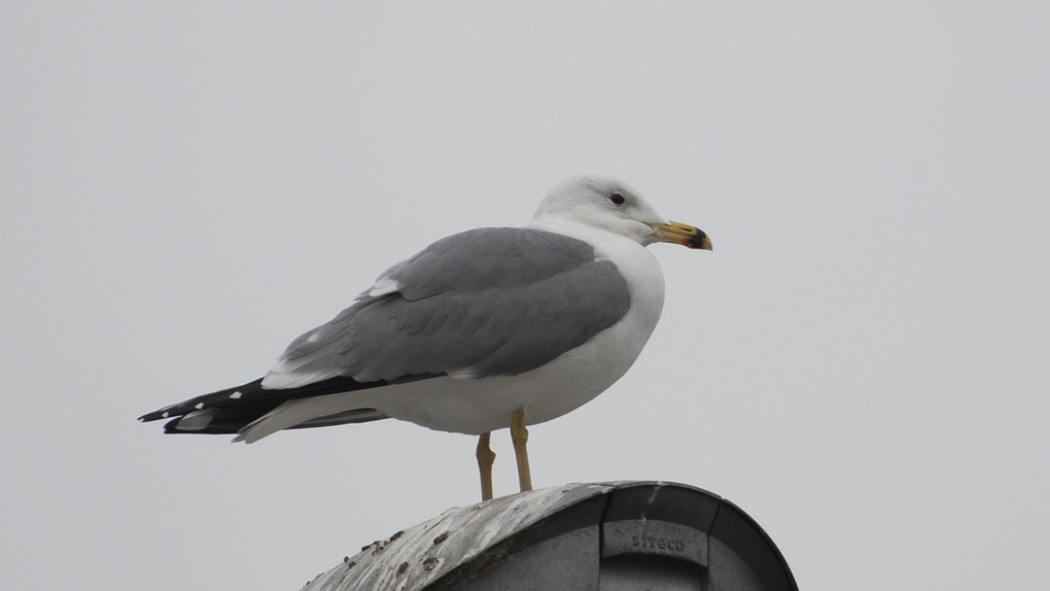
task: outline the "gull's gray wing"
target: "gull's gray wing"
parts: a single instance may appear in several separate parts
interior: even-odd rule
[[[467,377],[516,375],[537,367],[582,344],[620,320],[631,306],[628,284],[612,262],[597,258],[591,244],[556,233],[526,228],[482,228],[447,237],[383,273],[373,287],[331,321],[300,336],[287,349],[261,384],[265,388],[294,388],[340,375],[360,382],[393,381],[413,376],[442,374]]]

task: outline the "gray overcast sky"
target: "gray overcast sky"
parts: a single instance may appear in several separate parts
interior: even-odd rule
[[[615,174],[638,188],[667,217],[696,224],[713,236],[714,254],[655,244],[668,283],[662,322],[633,370],[607,393],[571,415],[532,429],[530,448],[536,486],[607,479],[665,479],[700,486],[735,501],[768,529],[805,589],[1034,588],[1050,579],[1046,531],[1050,530],[1050,278],[1046,236],[1050,213],[1050,5],[1045,2],[531,3],[511,9],[491,3],[7,2],[0,9],[0,302],[0,356],[4,361],[0,578],[9,589],[294,589],[368,542],[478,498],[472,439],[394,422],[284,433],[247,447],[219,437],[172,437],[133,419],[146,410],[260,376],[292,338],[336,314],[383,269],[446,234],[476,226],[525,224],[548,187],[566,176],[588,172]],[[495,433],[497,495],[516,491],[509,435]]]

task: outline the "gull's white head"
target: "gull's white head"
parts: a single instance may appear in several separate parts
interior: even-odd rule
[[[643,245],[659,242],[672,242],[695,248],[711,250],[711,242],[705,233],[692,226],[666,220],[635,190],[618,179],[606,176],[582,176],[568,179],[553,187],[539,206],[534,218],[534,223],[545,225],[577,224],[603,230],[629,238]]]

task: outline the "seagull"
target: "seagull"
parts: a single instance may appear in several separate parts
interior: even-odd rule
[[[664,297],[664,279],[656,258],[644,247],[658,241],[711,251],[710,237],[694,226],[666,220],[635,190],[611,176],[581,176],[562,181],[546,195],[528,226],[473,229],[443,238],[387,270],[334,319],[295,338],[262,379],[200,396],[143,415],[139,421],[167,420],[165,433],[233,434],[235,442],[252,443],[281,430],[330,426],[394,418],[438,430],[479,436],[476,451],[483,501],[493,498],[490,432],[509,427],[522,491],[532,490],[527,450],[528,427],[555,419],[594,399],[624,375],[638,357],[660,318]]]

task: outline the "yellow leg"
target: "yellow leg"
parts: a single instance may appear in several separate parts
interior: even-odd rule
[[[516,458],[518,471],[520,488],[522,492],[533,490],[527,450],[528,432],[525,425],[524,410],[520,408],[512,413],[511,430],[511,436]]]
[[[490,448],[490,433],[485,433],[480,435],[476,451],[476,455],[480,472],[482,496],[482,501],[491,500],[493,496],[492,469],[496,455]]]

